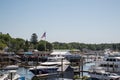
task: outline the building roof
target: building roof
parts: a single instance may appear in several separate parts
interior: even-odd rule
[[[50,54],[52,55],[71,55],[71,53],[67,51],[66,52],[64,51],[55,51]]]

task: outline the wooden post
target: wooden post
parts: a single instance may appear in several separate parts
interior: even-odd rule
[[[79,61],[79,65],[78,63],[79,69],[79,78],[80,76],[80,67],[81,69],[80,65],[81,67],[80,61],[81,63],[81,59],[77,60]]]
[[[11,77],[11,80],[12,80],[12,72],[10,73]]]
[[[63,57],[61,60],[61,70],[62,80],[64,76],[63,73]]]
[[[81,77],[82,75],[82,80],[83,80],[83,56],[82,58],[81,61],[82,59],[81,64],[81,70],[82,68],[81,72],[82,71]]]

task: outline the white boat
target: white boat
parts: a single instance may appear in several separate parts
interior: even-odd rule
[[[98,71],[93,71],[89,72],[90,77],[93,78],[100,80],[120,80],[120,75],[114,73],[106,72],[103,70],[96,70]]]
[[[96,67],[95,65],[94,68],[97,67],[99,67],[108,72],[111,72],[120,73],[120,56],[109,56],[105,57],[102,61],[95,61],[96,65],[95,63]]]
[[[41,74],[54,73],[56,73],[58,68],[62,66],[62,65],[66,65],[70,64],[70,62],[64,58],[64,57],[60,55],[61,56],[58,56],[54,57],[56,56],[49,57],[47,61],[42,63],[41,62],[39,66],[35,66],[29,69],[32,73],[36,75]]]
[[[33,67],[29,69],[34,75],[44,74],[51,73],[55,73],[57,71],[58,67],[56,66],[35,66],[37,67]]]
[[[40,64],[45,66],[46,64],[46,66],[55,65],[63,65],[61,64],[69,65],[71,63],[63,57],[59,56],[61,57],[48,57],[48,60],[45,62],[44,62]]]
[[[10,72],[9,70],[8,80],[10,79],[11,80],[15,80],[21,77],[19,76],[21,75],[17,74],[17,71],[15,70],[11,70]]]
[[[65,59],[62,59],[62,61],[59,57],[59,59],[47,59],[49,60],[40,64],[42,65],[36,66],[35,66],[29,69],[32,73],[36,75],[39,74],[53,73],[55,73],[59,67],[63,66],[61,65],[66,65],[71,63]]]
[[[99,67],[100,68],[108,72],[120,73],[120,52],[110,52],[108,49],[105,53],[105,55],[103,59],[104,60],[97,60],[96,58],[95,65],[95,66],[90,67],[94,69]]]
[[[107,56],[105,56],[103,60],[100,61],[98,60],[95,61],[95,65],[91,66],[89,70],[90,71],[89,76],[90,74],[90,77],[96,78],[102,80],[120,80],[120,75],[115,74],[120,72],[120,56],[116,55],[114,55],[111,53],[108,54],[112,54],[112,56],[107,54]]]
[[[0,80],[16,80],[20,78],[20,76],[21,75],[17,74],[16,70],[11,70],[6,73],[4,73],[0,74]]]
[[[15,70],[19,68],[19,66],[17,65],[9,65],[3,68],[5,70]]]
[[[0,74],[0,80],[4,80],[7,79],[8,75],[7,73],[2,74],[4,73]]]

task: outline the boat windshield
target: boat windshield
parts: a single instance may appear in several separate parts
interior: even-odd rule
[[[47,62],[61,62],[63,60],[60,58],[58,59],[48,59]]]
[[[111,76],[119,76],[117,74],[113,73],[111,73]]]
[[[54,62],[56,60],[52,59],[48,59],[47,62]]]

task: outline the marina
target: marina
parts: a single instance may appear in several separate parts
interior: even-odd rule
[[[21,62],[22,58],[20,60],[20,57],[18,58],[21,63],[17,64],[13,64],[7,63],[9,64],[1,68],[0,72],[3,74],[5,74],[9,71],[12,70],[16,71],[16,74],[19,75],[18,80],[34,80],[38,79],[43,80],[57,80],[61,79],[65,80],[69,79],[68,80],[78,79],[81,80],[82,77],[87,77],[88,80],[91,79],[96,79],[101,80],[101,76],[103,80],[119,80],[119,69],[116,68],[119,68],[119,60],[118,56],[119,53],[113,55],[113,52],[111,56],[110,53],[104,52],[105,56],[95,55],[79,55],[79,58],[74,55],[73,55],[67,51],[55,51],[50,54],[46,61],[39,61],[39,56],[33,58],[38,58],[36,59],[32,59],[36,61],[31,61],[31,59],[27,59],[28,57],[22,61]],[[29,57],[33,56],[35,54],[29,55],[28,54]],[[8,59],[8,62],[11,62],[11,59]],[[105,63],[106,65],[110,64],[109,65],[108,67],[107,65],[105,69]],[[79,76],[79,78],[75,78],[75,76]],[[14,62],[13,60],[13,63],[15,63],[18,61]],[[14,79],[15,78],[11,77],[12,78]],[[117,54],[117,57],[114,56],[116,56]],[[107,57],[106,55],[107,53]],[[109,57],[108,55],[109,53]],[[103,65],[104,63],[104,67]],[[8,78],[10,78],[9,76]]]
[[[0,0],[0,80],[120,80],[120,36],[119,38],[120,30],[120,0]]]
[[[23,66],[22,64],[27,62],[25,61],[26,62],[21,61],[22,63],[18,65],[12,65],[9,63],[7,64],[10,64],[5,66],[4,64],[5,67],[1,68],[1,73],[3,73],[10,70],[15,70],[17,71],[17,75],[18,73],[22,78],[23,79],[27,80],[31,80],[35,77],[41,78],[45,78],[49,77],[54,76],[54,78],[60,78],[73,79],[74,75],[74,71],[75,72],[71,65],[71,63],[66,59],[64,58],[67,57],[68,59],[68,56],[71,57],[71,54],[66,52],[55,52],[55,53],[53,52],[48,58],[45,62],[36,62],[38,61],[32,62],[34,64],[30,65],[27,63],[28,65]],[[79,62],[78,56],[77,55],[76,60],[77,58]],[[10,60],[10,58],[8,62],[12,62]],[[76,63],[78,62],[75,62],[72,64]],[[27,61],[29,62],[28,59]],[[75,59],[75,55],[74,57]],[[73,57],[71,58],[73,59]],[[80,73],[79,71],[78,73]],[[62,54],[59,54],[60,53]]]

